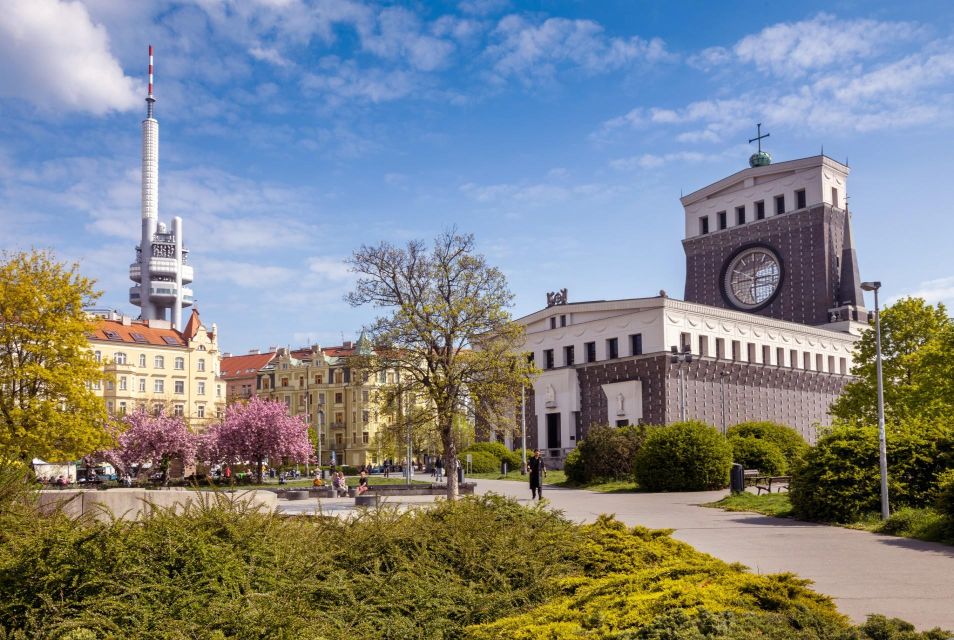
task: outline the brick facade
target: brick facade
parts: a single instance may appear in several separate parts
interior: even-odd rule
[[[843,249],[847,212],[824,204],[807,209],[769,217],[763,220],[683,240],[687,267],[684,300],[724,308],[731,308],[722,293],[725,262],[746,245],[763,244],[774,250],[782,261],[782,280],[778,295],[766,306],[753,312],[762,316],[817,326],[829,322],[829,310],[836,307],[841,275],[839,260]]]

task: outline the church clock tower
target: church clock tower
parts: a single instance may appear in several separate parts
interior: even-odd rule
[[[686,301],[753,313],[776,319],[814,325],[867,321],[846,197],[848,167],[823,155],[772,164],[770,155],[760,148],[750,159],[750,167],[681,198],[685,214]],[[759,133],[758,141],[767,136]]]

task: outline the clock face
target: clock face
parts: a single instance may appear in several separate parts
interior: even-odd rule
[[[745,249],[732,258],[727,266],[724,277],[724,291],[730,303],[737,308],[744,310],[753,310],[765,305],[771,300],[777,291],[781,280],[782,272],[781,262],[775,253],[766,247],[759,246]]]

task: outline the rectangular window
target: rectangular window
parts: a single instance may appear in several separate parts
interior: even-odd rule
[[[101,389],[101,385],[100,381],[95,381],[92,385],[92,389],[95,390],[99,390]]]
[[[701,235],[709,234],[709,220],[708,216],[704,216],[699,219],[699,231]]]
[[[847,366],[847,359],[843,357],[839,359],[839,370],[842,375],[847,375],[848,371]]]
[[[353,444],[357,444],[357,432],[352,432],[352,442]]]
[[[796,203],[795,205],[796,209],[803,209],[807,207],[806,198],[806,192],[803,188],[799,190],[795,191],[795,199]]]
[[[554,353],[553,349],[544,350],[544,369],[554,369]]]
[[[717,213],[718,223],[718,229],[723,230],[727,228],[727,216],[726,211],[721,211]]]
[[[806,370],[811,370],[811,354],[807,352],[803,352],[803,368]]]
[[[201,357],[197,362],[197,371],[202,372],[206,371],[205,370],[205,360]]]
[[[756,345],[753,343],[747,343],[747,361],[751,363],[756,362]]]
[[[552,316],[549,320],[550,329],[555,329],[556,327],[556,316]]]
[[[789,353],[789,366],[794,369],[796,369],[799,367],[798,354],[797,350],[792,349]]]
[[[587,363],[591,363],[596,361],[596,342],[588,342],[584,344],[585,352],[585,359]]]
[[[145,368],[146,364],[147,358],[145,354],[140,354],[139,359],[139,365],[141,368]]]
[[[642,334],[631,334],[630,337],[630,355],[637,356],[643,354]]]
[[[198,381],[197,384],[197,394],[200,395],[204,395],[205,393],[205,381]]]
[[[828,359],[828,372],[831,373],[836,373],[835,364],[835,356],[829,354]]]
[[[762,363],[766,365],[771,365],[771,347],[767,345],[762,345]]]
[[[139,381],[139,391],[141,392],[145,392],[146,390],[146,379],[144,378],[140,378]]]
[[[178,417],[182,417],[184,414],[184,410],[183,405],[179,404],[175,404],[177,405],[174,405],[174,415]]]
[[[691,334],[683,331],[680,335],[680,350],[683,352],[687,352],[691,351]]]
[[[775,196],[775,214],[778,215],[785,213],[785,199],[784,195]]]
[[[107,381],[106,384],[106,390],[111,391],[114,389],[114,383],[111,381]]]
[[[736,225],[742,225],[746,223],[746,211],[744,206],[736,207]]]
[[[284,398],[284,402],[286,405],[286,407],[290,408],[291,406],[291,396],[289,395],[285,395]]]
[[[118,404],[118,413],[121,417],[122,416],[126,414],[127,406],[125,401],[120,401]]]
[[[164,393],[164,379],[156,379],[154,382],[154,393]]]
[[[725,358],[725,342],[723,338],[716,338],[716,358],[721,359]]]
[[[823,370],[823,363],[824,359],[822,354],[816,354],[815,363],[815,367],[817,371],[822,372]]]
[[[534,352],[528,352],[526,356],[527,362],[530,366],[534,365],[535,361],[535,356]]]
[[[119,390],[123,391],[127,390],[127,379],[125,376],[121,376],[119,380]]]
[[[699,356],[705,357],[709,355],[709,346],[708,337],[700,334],[698,342],[698,348]]]
[[[369,411],[363,411],[362,414],[362,422],[366,424],[367,423],[369,422],[370,415]]]
[[[339,424],[343,424],[344,422],[344,413],[342,412],[335,412],[335,423]]]
[[[606,340],[607,356],[608,359],[615,359],[619,357],[618,346],[618,338],[611,338]]]
[[[174,380],[174,393],[179,394],[184,394],[184,380]]]
[[[776,347],[776,365],[781,367],[785,365],[785,351],[783,347]]]
[[[564,366],[572,366],[575,364],[574,359],[575,354],[574,351],[574,346],[565,346],[563,350],[564,352]]]
[[[765,217],[765,205],[764,201],[756,201],[755,206],[756,220],[763,220]]]
[[[740,341],[733,340],[731,344],[732,353],[731,355],[733,361],[739,361],[741,358],[741,345]]]
[[[174,366],[175,370],[184,370],[184,358],[180,357],[176,357],[174,361]]]
[[[831,203],[833,207],[840,208],[839,193],[837,187],[831,187]]]
[[[197,417],[200,418],[204,418],[205,416],[205,406],[200,404],[197,408]]]
[[[362,435],[362,440],[364,444],[369,444],[369,432],[365,431],[364,431]]]
[[[336,445],[342,445],[343,443],[343,438],[341,433],[336,433],[335,436],[335,441]]]
[[[164,368],[164,360],[163,356],[155,356],[154,361],[154,367],[158,369],[160,369]]]
[[[560,318],[560,327],[565,327],[566,325],[566,315],[561,315]]]
[[[343,403],[343,393],[341,392],[336,392],[335,395],[335,404],[339,404]]]
[[[364,402],[368,402],[369,400],[369,390],[362,390],[362,401]]]
[[[113,401],[107,401],[107,412],[111,415],[113,415],[114,411],[114,406]]]

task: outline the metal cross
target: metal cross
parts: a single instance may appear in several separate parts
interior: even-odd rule
[[[757,130],[758,136],[749,140],[749,144],[754,141],[758,141],[758,152],[761,153],[761,139],[769,137],[770,135],[769,133],[761,134],[761,123],[757,123]]]

